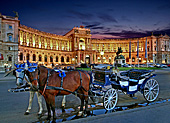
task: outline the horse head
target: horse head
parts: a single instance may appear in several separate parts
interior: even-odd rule
[[[15,64],[16,69],[15,70],[16,81],[16,85],[19,86],[23,85],[23,80],[25,76],[25,65],[26,67],[25,63],[21,64]]]
[[[28,63],[27,61],[26,75],[27,80],[30,82],[33,90],[37,90],[38,88],[38,78],[39,80],[38,76],[39,78],[38,73],[38,63]]]

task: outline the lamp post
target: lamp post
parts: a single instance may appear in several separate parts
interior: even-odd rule
[[[103,65],[103,59],[104,51],[101,51],[100,54],[102,58],[101,61]]]

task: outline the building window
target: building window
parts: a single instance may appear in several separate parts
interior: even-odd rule
[[[12,36],[10,35],[8,37],[10,42],[11,40],[12,42]]]
[[[12,29],[12,25],[9,25],[9,29]]]
[[[8,58],[8,61],[12,61],[12,57],[10,55]]]
[[[20,53],[20,57],[19,55],[20,59],[21,62],[23,59],[23,53]]]
[[[40,54],[39,57],[39,61],[42,61],[42,58]]]
[[[53,62],[53,58],[54,57],[50,56],[50,62]]]
[[[26,59],[29,60],[29,54],[27,54]]]
[[[47,62],[47,56],[45,56],[45,62]]]
[[[37,55],[33,54],[33,61],[36,61],[36,56]]]
[[[69,57],[67,57],[67,62],[69,62]]]
[[[12,50],[12,47],[8,47],[9,50]]]
[[[58,62],[58,56],[56,56],[56,62]]]

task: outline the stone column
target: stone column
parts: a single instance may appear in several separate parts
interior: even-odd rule
[[[78,50],[77,61],[78,65],[80,62],[80,52]]]

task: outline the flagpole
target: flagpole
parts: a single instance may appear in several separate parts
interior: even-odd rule
[[[131,53],[131,41],[130,39],[129,46],[129,55],[130,65],[132,66]]]
[[[137,52],[138,64],[138,69],[139,67],[139,40],[138,38],[137,45]]]
[[[145,55],[147,67],[148,69],[148,61],[147,48],[147,39],[146,37],[145,46]]]

